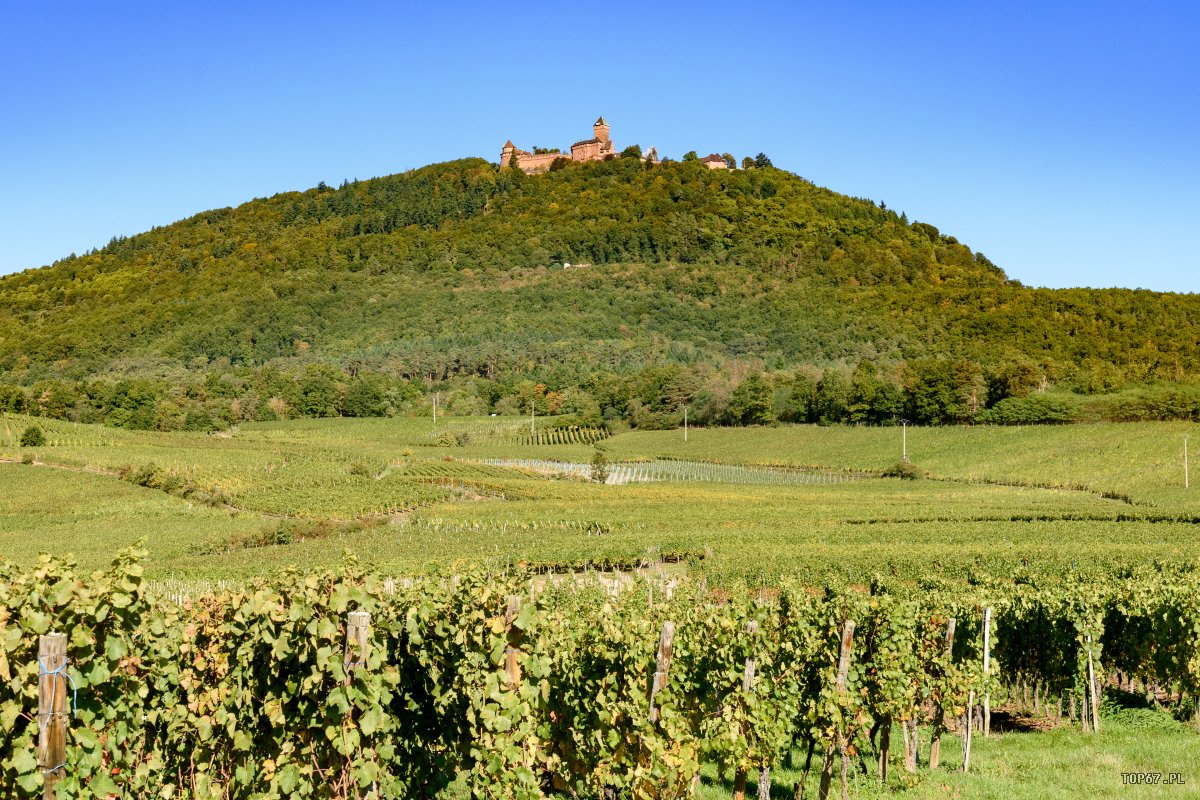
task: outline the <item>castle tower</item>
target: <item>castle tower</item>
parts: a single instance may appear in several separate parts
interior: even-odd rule
[[[593,124],[594,137],[602,143],[607,143],[609,140],[609,126],[602,116]]]
[[[509,138],[503,146],[499,164],[502,167],[507,166],[511,160],[512,157],[515,150],[515,146]]]

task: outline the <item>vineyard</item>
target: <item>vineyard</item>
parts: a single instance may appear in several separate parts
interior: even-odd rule
[[[994,796],[1074,797],[1081,781],[1095,797],[1152,796],[1120,783],[1120,771],[1185,771],[1200,761],[1200,738],[1193,731],[1200,666],[1200,503],[1182,487],[1170,445],[1186,425],[1074,426],[1068,430],[909,429],[912,480],[883,476],[896,462],[895,430],[799,427],[739,430],[598,434],[552,419],[513,418],[315,420],[254,424],[217,434],[135,432],[9,415],[0,423],[0,546],[8,563],[0,577],[0,797],[35,793],[46,765],[37,763],[38,683],[75,682],[78,713],[50,717],[66,724],[59,796],[476,798],[696,798],[773,797],[841,796],[874,797]],[[1031,781],[1040,741],[1061,762]],[[150,550],[107,567],[113,553],[149,536]],[[58,656],[37,656],[44,641],[65,646],[66,672],[51,672]],[[45,445],[20,447],[23,430],[44,425]],[[1040,733],[1013,735],[1013,724],[1037,726]]]
[[[434,574],[453,564],[517,565],[552,571],[637,567],[655,552],[715,585],[742,580],[775,585],[786,579],[866,581],[875,573],[913,580],[1060,574],[1076,569],[1096,575],[1132,564],[1193,564],[1200,549],[1200,502],[1180,486],[1178,464],[1165,448],[1188,427],[1173,424],[1025,429],[909,429],[909,451],[929,480],[877,477],[896,462],[896,429],[796,427],[692,430],[686,443],[679,432],[635,431],[609,436],[599,444],[522,444],[529,418],[423,418],[312,420],[250,424],[219,434],[140,432],[9,415],[0,420],[0,522],[0,544],[8,558],[32,567],[40,550],[77,556],[82,569],[103,567],[115,551],[153,532],[146,570],[156,579],[243,580],[292,565],[321,570],[348,548],[374,567],[397,574]],[[18,446],[23,429],[44,424],[47,444],[34,448]],[[611,486],[590,481],[592,458],[604,454]],[[571,428],[555,418],[537,418],[538,432]],[[453,444],[429,443],[448,431]]]
[[[774,467],[761,467],[658,459],[649,461],[619,462],[607,466],[606,483],[610,485],[655,482],[707,482],[740,485],[794,486],[840,483],[864,476],[850,473]],[[531,459],[493,459],[481,463],[506,467],[518,467],[530,471],[554,475],[568,474],[590,478],[593,469],[589,464]]]
[[[846,786],[898,786],[910,777],[965,764],[971,735],[982,740],[990,729],[989,711],[1032,695],[1080,736],[1098,736],[1108,724],[1106,696],[1149,691],[1157,705],[1186,724],[1200,709],[1200,574],[1193,570],[1137,570],[1102,581],[841,584],[711,589],[704,580],[655,576],[610,580],[469,571],[416,580],[390,578],[349,565],[335,573],[286,573],[232,590],[168,597],[150,590],[137,552],[122,555],[107,572],[84,577],[64,563],[44,558],[34,570],[7,565],[0,572],[0,784],[28,794],[38,791],[38,682],[59,681],[75,709],[52,720],[65,728],[64,766],[54,774],[60,796],[308,797],[683,798],[730,780],[736,792],[758,779],[769,795],[779,774],[795,775],[811,796],[846,795]],[[66,632],[65,673],[39,676],[38,639],[51,631]],[[1176,763],[1195,782],[1199,736],[1182,739]]]

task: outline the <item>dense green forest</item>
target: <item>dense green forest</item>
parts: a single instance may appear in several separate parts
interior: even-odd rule
[[[1099,418],[1200,417],[1200,296],[1128,290],[1049,290],[1026,288],[956,239],[869,200],[849,198],[772,167],[715,172],[694,161],[645,165],[633,154],[601,163],[559,162],[548,175],[530,176],[471,158],[393,176],[284,194],[206,213],[0,280],[0,408],[131,427],[206,429],[246,420],[299,415],[426,413],[435,392],[449,414],[528,410],[628,420],[644,427],[673,425],[682,404],[695,408],[697,422],[740,423],[786,420],[886,424],[904,417],[923,422],[1054,422]]]

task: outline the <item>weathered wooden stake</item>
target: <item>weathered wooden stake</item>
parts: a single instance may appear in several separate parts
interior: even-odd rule
[[[879,736],[880,736],[878,765],[878,775],[881,785],[886,783],[889,753],[890,749],[890,734],[893,721],[891,716],[887,715],[881,720]]]
[[[650,696],[649,718],[651,722],[657,722],[659,718],[659,710],[656,704],[657,694],[666,686],[672,652],[675,627],[674,622],[668,620],[663,623],[656,659],[656,672],[654,673]]]
[[[508,603],[505,620],[508,645],[506,649],[506,673],[508,677],[510,688],[515,689],[519,687],[521,678],[521,670],[518,658],[520,651],[517,645],[521,631],[514,632],[513,623],[520,611],[520,597],[516,595],[508,596]]]
[[[985,682],[990,678],[990,627],[992,612],[992,608],[988,607],[984,609],[983,626],[983,667]],[[985,738],[990,736],[990,688],[985,688],[983,703],[983,734]]]
[[[904,740],[904,759],[906,772],[916,773],[918,758],[918,720],[915,717],[902,721],[902,732]]]
[[[912,738],[909,731],[910,719],[901,719],[901,729],[903,748],[903,762],[905,771],[911,773],[916,773],[915,761],[912,751]]]
[[[940,759],[940,744],[945,722],[945,715],[944,708],[939,704],[935,714],[930,747],[929,766],[930,770],[937,770]],[[947,623],[945,650],[947,661],[951,659],[956,622],[956,618],[950,618]]]
[[[1091,644],[1093,643],[1089,633],[1087,637],[1088,657],[1088,687],[1091,704],[1091,723],[1093,732],[1099,732],[1100,728],[1098,709],[1099,702],[1097,694],[1093,657]]]
[[[38,719],[40,730],[37,762],[44,775],[44,800],[53,800],[56,796],[56,785],[62,777],[62,769],[65,765],[65,737],[67,718],[68,679],[64,671],[67,660],[67,637],[65,633],[54,632],[40,636],[39,643]]]
[[[836,687],[839,699],[844,697],[851,653],[852,638],[856,623],[852,620],[847,620],[844,624],[841,638]],[[819,800],[827,800],[831,786],[834,749],[830,748],[826,753],[822,771],[819,792]],[[848,760],[843,733],[838,731],[838,748],[842,754],[842,797],[846,797],[848,792],[847,781]]]
[[[969,693],[969,698],[966,715],[966,721],[965,732],[963,742],[963,761],[962,770],[965,774],[969,769],[972,740],[972,732],[974,725],[973,715],[974,711],[975,692],[972,689]]]

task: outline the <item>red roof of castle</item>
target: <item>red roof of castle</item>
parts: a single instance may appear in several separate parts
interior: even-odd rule
[[[724,157],[718,154],[715,153],[698,160],[705,163],[720,161],[725,161]]]
[[[503,148],[507,149],[508,148],[514,148],[515,146],[511,140],[510,138],[509,140],[507,140],[503,147]]]
[[[586,140],[578,141],[571,145],[572,149],[577,146],[594,143],[598,143],[601,141],[597,138],[594,138]]]

